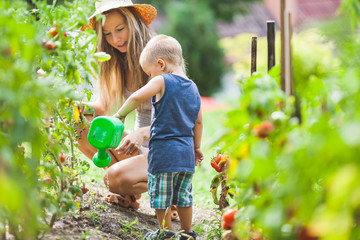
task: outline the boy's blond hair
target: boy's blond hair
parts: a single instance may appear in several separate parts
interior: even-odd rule
[[[140,56],[140,64],[142,65],[146,62],[151,63],[155,63],[158,59],[162,59],[171,64],[177,66],[181,66],[185,73],[185,67],[184,60],[182,54],[182,48],[179,42],[175,38],[165,35],[161,34],[153,37],[147,44],[143,50]]]

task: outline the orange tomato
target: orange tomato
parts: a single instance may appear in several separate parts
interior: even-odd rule
[[[49,29],[48,33],[53,37],[55,37],[58,33],[57,29],[54,27],[53,27]]]

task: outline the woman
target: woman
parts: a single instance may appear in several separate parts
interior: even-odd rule
[[[157,13],[155,8],[146,4],[134,4],[129,0],[104,0],[95,4],[96,11],[90,18],[90,23],[82,29],[93,28],[98,36],[97,52],[105,52],[111,55],[111,60],[104,62],[100,62],[99,92],[99,98],[94,102],[84,103],[94,109],[96,115],[111,115],[124,101],[127,97],[147,83],[148,78],[139,65],[139,57],[142,50],[153,35],[148,25],[155,19]],[[116,202],[125,207],[131,207],[137,209],[139,205],[134,196],[138,196],[142,193],[147,191],[147,160],[149,129],[151,114],[151,104],[149,100],[137,109],[135,128],[133,132],[124,131],[123,138],[119,146],[119,151],[110,150],[111,162],[104,176],[104,181],[111,192],[120,195],[109,195],[105,200]],[[81,130],[81,137],[78,142],[80,151],[91,159],[97,150],[91,146],[87,140],[88,129]]]

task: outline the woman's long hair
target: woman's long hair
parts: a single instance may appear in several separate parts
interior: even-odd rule
[[[98,37],[97,42],[97,52],[105,52],[111,55],[111,60],[99,63],[100,70],[99,87],[100,100],[107,114],[113,110],[124,102],[124,98],[127,74],[131,74],[131,79],[138,90],[148,82],[148,77],[140,67],[139,60],[140,55],[147,42],[151,39],[153,33],[147,25],[143,21],[136,10],[131,7],[123,8],[114,9],[104,13],[104,15],[117,10],[125,19],[129,32],[129,36],[127,48],[127,53],[122,53],[120,52],[107,43],[102,31],[102,20],[96,21],[95,28]]]

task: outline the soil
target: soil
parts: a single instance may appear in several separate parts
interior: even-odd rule
[[[122,207],[114,203],[105,202],[104,198],[108,193],[107,189],[101,187],[91,186],[89,192],[83,195],[81,202],[81,208],[76,214],[69,216],[62,217],[56,221],[51,231],[46,234],[43,239],[55,240],[56,239],[144,239],[145,234],[149,231],[154,231],[159,228],[154,209],[151,209],[148,198],[146,193],[143,194],[142,198],[138,200],[140,203],[140,208],[136,210]],[[214,209],[203,209],[194,205],[193,218],[193,225],[206,224],[217,217]],[[180,231],[180,222],[178,218],[173,221],[173,231]],[[197,239],[207,239],[205,227],[198,235]]]

